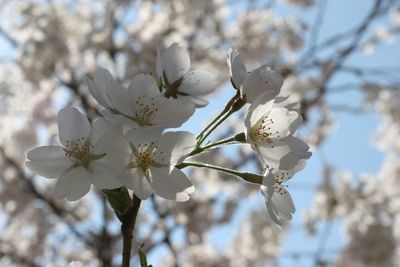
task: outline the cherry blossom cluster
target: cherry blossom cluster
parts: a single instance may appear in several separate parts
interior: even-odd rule
[[[170,131],[169,128],[178,128],[192,116],[196,109],[208,105],[206,97],[217,88],[216,76],[206,70],[193,70],[188,52],[175,42],[163,52],[157,51],[155,69],[155,75],[139,74],[133,78],[127,88],[122,85],[105,69],[98,69],[92,78],[87,77],[85,81],[91,94],[104,109],[100,112],[101,116],[90,122],[88,118],[76,108],[68,107],[61,109],[58,114],[58,128],[61,145],[36,147],[28,152],[26,166],[35,173],[47,178],[56,178],[55,197],[60,199],[77,200],[88,193],[92,185],[101,190],[126,187],[142,200],[149,198],[153,192],[163,198],[180,202],[189,200],[190,196],[194,191],[194,186],[182,169],[189,166],[213,169],[235,175],[248,182],[259,184],[270,216],[275,223],[279,225],[291,219],[295,209],[292,199],[283,184],[304,167],[306,161],[311,155],[308,145],[294,135],[302,122],[298,103],[290,103],[286,97],[280,95],[283,78],[276,72],[265,65],[248,72],[238,50],[230,49],[228,56],[228,63],[232,84],[236,91],[235,95],[226,105],[223,111],[196,137],[192,133],[184,131]],[[258,156],[263,167],[263,175],[239,171],[199,162],[187,161],[188,158],[206,152],[224,145],[249,143]],[[206,142],[207,138],[224,120],[243,107],[249,107],[243,123],[244,131],[229,138],[212,143]]]

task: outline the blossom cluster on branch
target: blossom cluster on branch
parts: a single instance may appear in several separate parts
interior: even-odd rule
[[[45,146],[34,148],[28,152],[26,166],[39,175],[49,178],[58,178],[55,187],[55,197],[76,200],[87,194],[92,184],[100,190],[124,187],[133,190],[133,194],[142,200],[148,199],[153,192],[164,198],[177,201],[187,201],[194,190],[192,183],[181,169],[188,166],[209,168],[235,175],[248,182],[259,184],[266,201],[267,210],[274,222],[279,225],[290,219],[295,210],[290,194],[284,189],[283,184],[304,167],[306,161],[311,155],[308,145],[293,135],[301,123],[298,103],[287,103],[286,97],[278,96],[283,82],[282,77],[265,65],[248,73],[238,50],[231,49],[227,58],[232,80],[236,93],[221,114],[195,138],[190,132],[178,131],[166,131],[166,129],[179,127],[188,120],[195,110],[207,104],[204,98],[215,89],[214,77],[211,73],[201,70],[190,70],[190,58],[188,52],[175,42],[161,55],[157,52],[156,67],[156,77],[146,74],[140,74],[134,77],[127,88],[119,84],[106,69],[97,70],[93,80],[87,78],[86,82],[92,95],[104,108],[101,112],[101,116],[90,123],[86,116],[75,108],[64,108],[58,112],[58,127],[61,146]],[[219,166],[187,161],[189,157],[206,152],[214,148],[231,143],[249,143],[260,158],[265,172],[261,175],[241,172]],[[230,138],[210,144],[203,145],[207,138],[224,120],[247,104],[250,104],[244,122],[244,132],[237,134]]]

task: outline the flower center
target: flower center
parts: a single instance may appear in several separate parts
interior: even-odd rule
[[[155,161],[153,160],[157,147],[154,143],[154,142],[149,143],[151,144],[139,144],[137,148],[132,144],[130,144],[132,150],[134,155],[133,161],[127,166],[130,168],[136,168],[140,167],[141,168],[145,171],[150,167],[154,165]]]
[[[136,99],[136,106],[137,106],[135,114],[135,119],[141,126],[145,125],[149,125],[149,123],[153,117],[159,110],[157,107],[154,97],[151,97],[144,95],[140,96]]]
[[[95,160],[102,158],[106,154],[98,155],[94,155],[90,153],[90,151],[93,147],[93,146],[90,141],[90,140],[83,137],[82,137],[75,140],[67,140],[66,143],[65,148],[63,149],[65,153],[65,156],[75,163],[76,166],[81,166],[87,169],[89,166],[90,161]]]
[[[265,117],[263,119],[258,121],[254,126],[250,128],[249,135],[251,139],[252,139],[254,143],[266,143],[272,145],[273,143],[272,135],[274,134],[272,130],[272,124],[274,124],[274,122],[271,118]],[[278,130],[274,133],[277,134],[276,138],[280,138]]]
[[[274,191],[275,192],[280,194],[281,195],[286,194],[287,192],[284,188],[283,182],[284,182],[291,178],[291,176],[289,172],[285,172],[287,173],[280,173],[275,175],[275,184],[273,185]]]

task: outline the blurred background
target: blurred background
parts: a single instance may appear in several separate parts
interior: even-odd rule
[[[155,73],[155,52],[177,41],[190,51],[193,67],[206,69],[218,75],[219,89],[209,97],[210,104],[197,112],[182,128],[197,135],[235,93],[230,83],[226,55],[230,46],[240,49],[248,70],[266,63],[285,77],[282,93],[301,103],[304,121],[299,134],[312,147],[313,155],[306,168],[287,183],[297,209],[292,222],[281,229],[273,225],[265,210],[264,201],[257,186],[245,184],[233,177],[202,169],[191,169],[190,176],[197,189],[190,201],[178,204],[155,197],[144,202],[140,211],[135,236],[136,247],[143,244],[149,262],[155,266],[207,267],[242,266],[323,267],[400,266],[400,45],[400,2],[395,0],[237,0],[153,0],[149,1],[109,0],[0,0],[0,266],[66,266],[71,260],[79,260],[87,266],[116,266],[120,264],[122,242],[117,221],[103,194],[93,189],[87,196],[76,202],[58,201],[52,196],[53,182],[30,173],[24,165],[27,150],[38,145],[58,143],[56,114],[63,106],[76,106],[93,119],[101,108],[90,95],[82,79],[87,75],[91,76],[97,67],[108,68],[124,85],[140,72]],[[197,160],[242,170],[259,171],[258,161],[249,147],[237,145],[201,155]],[[215,140],[243,131],[243,111],[225,123],[210,139]],[[132,266],[140,265],[135,253]]]

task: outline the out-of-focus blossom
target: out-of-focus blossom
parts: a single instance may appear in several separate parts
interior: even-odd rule
[[[84,264],[82,262],[78,261],[73,261],[69,263],[67,267],[84,267]]]

